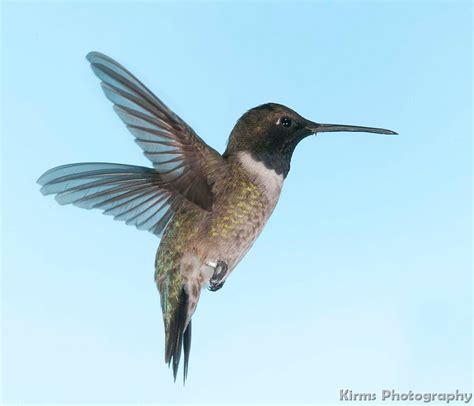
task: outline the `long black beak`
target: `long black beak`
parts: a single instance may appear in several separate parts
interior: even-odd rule
[[[388,135],[397,135],[398,133],[394,131],[386,129],[380,128],[368,127],[348,125],[332,124],[326,124],[312,123],[307,128],[315,133],[326,132],[359,132],[374,133]]]

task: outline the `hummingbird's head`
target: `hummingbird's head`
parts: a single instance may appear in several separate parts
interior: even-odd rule
[[[274,103],[267,103],[254,108],[248,111],[239,119],[231,133],[224,157],[236,156],[240,153],[250,153],[255,160],[263,161],[267,167],[274,169],[286,177],[289,170],[291,158],[296,145],[307,136],[323,132],[347,131],[352,132],[369,132],[389,135],[398,134],[390,130],[378,128],[331,124],[320,124],[306,119],[288,107]]]

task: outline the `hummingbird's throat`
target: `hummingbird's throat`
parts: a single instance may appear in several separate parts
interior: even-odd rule
[[[280,195],[284,179],[283,173],[279,173],[266,162],[265,161],[256,159],[252,153],[246,152],[239,152],[237,159],[241,166],[248,174],[251,180],[255,182],[264,192],[267,197],[272,204],[276,204]]]

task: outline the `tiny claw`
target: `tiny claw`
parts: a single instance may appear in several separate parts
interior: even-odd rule
[[[211,283],[210,284],[208,288],[210,292],[211,291],[214,292],[222,288],[225,282],[224,281],[222,282],[217,284]]]
[[[209,285],[209,290],[212,291],[216,291],[220,289],[221,289],[225,282],[225,278],[227,274],[228,270],[228,265],[223,261],[219,260],[216,265],[213,275],[210,280]]]

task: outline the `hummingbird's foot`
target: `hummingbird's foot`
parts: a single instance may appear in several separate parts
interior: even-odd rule
[[[222,288],[225,282],[224,280],[223,282],[216,284],[210,282],[209,287],[208,289],[213,292],[214,292]]]
[[[210,280],[209,283],[209,290],[212,291],[216,291],[220,289],[224,284],[225,283],[225,279],[224,279],[227,274],[228,268],[228,266],[224,261],[218,260],[213,275]]]

